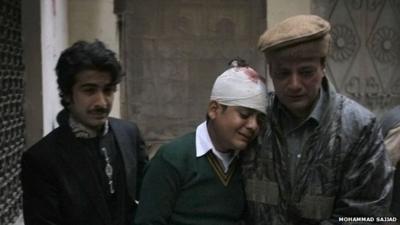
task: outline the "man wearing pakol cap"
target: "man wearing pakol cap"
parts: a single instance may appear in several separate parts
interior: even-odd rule
[[[352,224],[352,218],[364,218],[386,216],[392,187],[390,162],[386,154],[378,121],[372,113],[357,103],[335,92],[325,75],[324,71],[330,43],[330,24],[318,16],[310,15],[299,15],[287,19],[268,30],[260,37],[259,48],[265,54],[269,67],[269,71],[275,90],[269,97],[268,101],[266,129],[260,146],[253,151],[246,151],[243,157],[243,172],[247,202],[246,222],[250,225],[277,225],[342,224],[344,219]],[[369,221],[364,221],[360,224],[369,224]]]
[[[148,225],[152,224],[163,225],[238,225],[244,213],[245,199],[242,180],[238,162],[238,153],[245,150],[255,141],[260,129],[266,109],[266,88],[263,80],[251,67],[241,67],[237,66],[229,69],[217,78],[212,89],[207,115],[207,120],[198,126],[196,131],[179,138],[161,147],[147,168],[141,192],[139,206],[135,220],[136,225]]]

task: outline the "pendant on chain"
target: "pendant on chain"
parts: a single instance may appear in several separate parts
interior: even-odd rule
[[[110,163],[110,159],[108,155],[107,149],[104,147],[101,148],[101,149],[104,154],[106,163],[105,170],[106,175],[108,179],[109,189],[110,187],[110,193],[113,194],[115,193],[115,191],[113,183],[113,169]]]

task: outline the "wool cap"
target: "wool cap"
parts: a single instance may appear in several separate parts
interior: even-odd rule
[[[329,22],[316,15],[299,15],[288,18],[277,24],[270,29],[268,29],[260,36],[258,44],[259,50],[263,51],[267,57],[267,59],[272,56],[277,57],[323,57],[327,56],[329,50],[331,39],[329,32],[331,28]]]
[[[217,78],[212,88],[210,100],[214,100],[221,104],[229,106],[240,106],[248,108],[254,109],[265,114],[267,102],[266,93],[265,79],[258,74],[255,70],[250,67],[234,67],[227,70],[219,76]]]

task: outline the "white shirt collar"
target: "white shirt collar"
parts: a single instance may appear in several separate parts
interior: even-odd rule
[[[205,121],[199,125],[196,129],[196,157],[200,157],[204,155],[210,151],[212,151],[222,163],[224,167],[224,171],[227,172],[229,168],[229,166],[232,162],[234,158],[238,155],[238,152],[232,153],[224,153],[217,151],[212,142],[208,132],[207,125],[206,121]]]
[[[204,155],[209,151],[216,148],[213,145],[207,129],[207,125],[206,122],[202,122],[196,129],[196,157],[200,157]]]

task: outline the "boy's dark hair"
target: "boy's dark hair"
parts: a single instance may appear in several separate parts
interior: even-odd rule
[[[56,71],[59,94],[63,107],[65,108],[70,104],[65,99],[66,96],[70,96],[72,93],[72,88],[76,81],[76,75],[81,72],[87,70],[95,70],[103,72],[108,72],[111,76],[112,84],[117,84],[121,81],[122,73],[121,66],[114,52],[106,48],[103,42],[96,40],[92,43],[84,41],[76,41],[73,45],[62,52],[58,60],[55,70]]]
[[[225,112],[228,106],[226,105],[220,104],[222,108],[222,112]],[[208,113],[206,113],[206,122],[207,122],[211,119],[208,115]]]
[[[250,65],[246,62],[247,61],[239,57],[236,57],[234,58],[228,62],[228,65],[232,67],[247,67]]]

